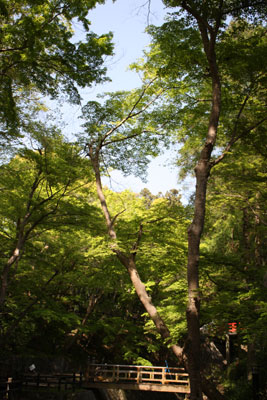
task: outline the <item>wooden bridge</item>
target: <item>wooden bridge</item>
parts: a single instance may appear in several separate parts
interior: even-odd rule
[[[119,388],[129,390],[136,390],[183,393],[189,393],[189,378],[184,369],[180,368],[152,366],[121,365],[99,364],[91,364],[88,368],[85,381],[82,387],[93,388]]]
[[[90,364],[87,369],[85,374],[81,373],[49,374],[24,374],[19,380],[10,378],[0,382],[0,393],[5,394],[5,398],[9,398],[8,394],[14,390],[25,390],[52,389],[60,391],[65,390],[69,390],[73,391],[81,389],[107,389],[111,388],[116,389],[167,392],[182,394],[190,393],[189,386],[189,378],[187,373],[181,368],[150,366],[95,364]]]

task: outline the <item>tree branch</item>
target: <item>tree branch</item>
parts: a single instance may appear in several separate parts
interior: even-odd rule
[[[152,81],[151,80],[142,91],[139,97],[135,103],[132,107],[127,116],[122,119],[118,124],[107,132],[103,137],[98,147],[100,149],[104,146],[111,143],[111,141],[105,143],[106,138],[108,137],[120,127],[128,120],[133,118],[142,113],[152,104],[159,98],[164,91],[164,89],[161,89],[157,95],[140,110],[136,112],[134,112],[137,106],[140,102],[144,95],[146,91],[156,79],[155,77]]]
[[[210,163],[211,167],[213,167],[218,164],[225,158],[226,154],[230,151],[232,147],[240,138],[245,136],[253,130],[255,129],[265,121],[267,120],[267,117],[264,117],[264,118],[254,124],[249,128],[242,132],[240,135],[236,136],[234,134],[226,147],[223,153],[215,160],[214,160]]]
[[[121,211],[115,215],[112,219],[110,223],[110,225],[109,229],[111,229],[113,226],[118,216],[125,212],[127,210],[125,209]]]
[[[143,231],[143,226],[144,225],[140,224],[137,238],[136,242],[134,243],[131,250],[132,258],[134,261],[137,253],[137,252],[141,239]]]

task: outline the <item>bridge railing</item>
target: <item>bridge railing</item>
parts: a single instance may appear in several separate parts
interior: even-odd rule
[[[164,385],[171,384],[183,385],[188,386],[189,382],[188,375],[183,368],[170,367],[170,368],[163,367],[149,366],[121,365],[116,364],[112,365],[108,364],[92,364],[88,366],[86,377],[89,381],[100,382],[122,382],[135,383],[139,384],[143,383],[164,384]]]

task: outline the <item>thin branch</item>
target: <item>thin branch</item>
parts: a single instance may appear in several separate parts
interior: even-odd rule
[[[150,20],[151,8],[151,0],[148,0],[147,5],[148,3],[148,7],[147,20],[147,26],[151,25],[150,24]]]
[[[168,217],[170,216],[168,215],[164,216],[159,218],[157,218],[153,220],[147,221],[144,223],[149,224],[150,224],[158,222],[163,220],[167,218]]]
[[[25,232],[24,239],[25,242],[28,239],[29,235],[34,228],[43,220],[48,216],[55,213],[59,205],[60,200],[64,197],[67,190],[68,185],[67,185],[64,190],[60,197],[58,198],[56,203],[53,209],[50,211],[44,214],[31,225],[29,229]],[[49,200],[47,199],[46,199],[44,200]]]
[[[212,98],[208,99],[197,99],[192,96],[188,94],[185,94],[186,96],[187,97],[192,100],[193,100],[194,103],[192,104],[197,104],[199,102],[212,102]]]
[[[43,179],[44,178],[40,178],[42,172],[43,171],[39,170],[35,179],[32,186],[31,191],[29,195],[29,199],[26,208],[27,212],[29,212],[32,202],[33,196],[40,183]]]
[[[225,149],[223,153],[215,160],[210,163],[212,167],[216,165],[223,160],[228,152],[230,151],[232,147],[240,138],[245,136],[253,130],[255,129],[265,121],[267,120],[267,117],[264,117],[264,118],[257,122],[249,128],[242,132],[240,135],[236,136],[233,135],[231,139]]]
[[[12,48],[0,49],[0,53],[6,52],[10,52],[14,51],[25,50],[23,49],[27,48],[26,44],[25,46],[18,47],[16,48]]]
[[[8,233],[2,230],[0,233],[0,237],[1,236],[7,239],[11,239],[9,240],[13,239]]]
[[[125,212],[127,210],[125,209],[121,211],[115,215],[112,219],[110,223],[109,229],[111,229],[113,226],[118,216]]]
[[[53,193],[49,196],[41,201],[32,208],[31,212],[27,215],[27,220],[32,215],[34,211],[47,202],[55,198],[57,194],[58,194],[62,191],[62,187],[55,192]],[[65,195],[70,184],[70,181],[68,181],[68,182],[64,188],[63,192],[60,196],[59,199],[60,199]]]
[[[241,105],[240,109],[236,118],[236,119],[234,127],[233,134],[232,136],[235,136],[236,135],[238,123],[240,119],[242,113],[249,98],[250,97],[250,93],[252,89],[252,87],[251,87],[248,94],[246,96],[242,104]]]
[[[109,145],[110,144],[119,142],[124,141],[130,139],[132,139],[139,136],[143,133],[145,132],[143,131],[140,133],[135,133],[131,135],[122,137],[123,138],[120,138],[112,140],[109,141],[104,143],[102,147],[105,146]]]
[[[132,255],[133,260],[135,260],[135,259],[137,252],[141,239],[143,231],[143,226],[144,225],[140,224],[137,238],[136,242],[133,244],[131,253]]]
[[[132,107],[127,116],[122,119],[118,124],[107,132],[103,137],[99,145],[99,149],[106,145],[104,142],[108,136],[109,136],[120,127],[128,120],[135,117],[143,112],[160,97],[164,90],[162,88],[160,91],[155,97],[140,110],[136,112],[134,112],[137,106],[143,98],[146,91],[156,79],[155,77],[153,80],[149,82],[142,91],[139,97],[135,103]]]

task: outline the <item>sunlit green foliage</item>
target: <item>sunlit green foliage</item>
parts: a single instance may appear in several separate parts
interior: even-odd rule
[[[183,178],[187,173],[192,173],[205,139],[207,122],[211,105],[211,92],[210,72],[204,55],[199,29],[193,25],[188,26],[188,21],[179,14],[170,15],[167,22],[160,27],[148,27],[152,38],[152,43],[149,51],[145,53],[146,57],[142,63],[132,67],[143,72],[145,76],[158,76],[158,85],[162,85],[164,92],[161,103],[155,113],[157,121],[165,120],[166,128],[178,141],[181,145],[177,162],[180,167],[180,174]],[[261,143],[260,137],[263,137],[265,130],[266,83],[265,62],[267,52],[266,33],[266,26],[251,24],[244,20],[233,20],[227,28],[221,31],[216,47],[218,65],[220,70],[222,97],[220,119],[215,155],[219,154],[231,140],[236,140],[241,137],[254,139],[256,129],[257,131],[257,142]]]
[[[79,103],[80,97],[78,87],[84,87],[103,80],[106,70],[103,64],[103,56],[112,54],[111,34],[98,36],[89,30],[90,22],[88,18],[88,13],[97,3],[101,3],[105,1],[86,0],[64,1],[17,1],[1,0],[0,7],[1,41],[1,55],[0,68],[1,74],[0,113],[1,135],[13,137],[23,132],[23,123],[26,118],[30,99],[35,105],[42,103],[40,97],[46,96],[57,98],[61,92],[70,102]],[[83,25],[85,36],[82,41],[75,38],[73,24],[79,22]]]

